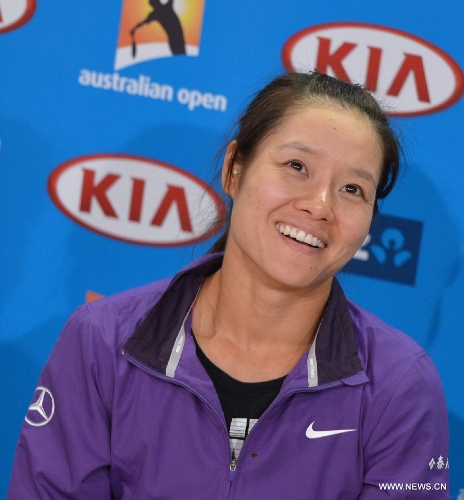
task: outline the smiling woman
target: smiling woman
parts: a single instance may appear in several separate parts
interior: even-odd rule
[[[318,103],[306,108],[289,111],[276,127],[261,141],[248,161],[242,159],[230,162],[238,145],[235,140],[229,147],[225,162],[227,170],[231,166],[238,173],[232,176],[225,174],[227,181],[225,188],[233,200],[232,218],[227,243],[227,253],[238,268],[249,268],[254,263],[258,269],[252,271],[253,276],[261,271],[281,284],[293,285],[301,292],[317,295],[324,305],[330,292],[332,278],[352,257],[362,244],[370,227],[383,158],[381,143],[368,120],[358,113],[349,112],[334,104]],[[286,225],[291,228],[286,238],[282,238]],[[314,238],[321,243],[314,247],[311,242]]]
[[[209,253],[172,278],[80,307],[68,322],[40,378],[39,385],[57,405],[52,417],[38,429],[31,416],[24,424],[16,456],[9,499],[25,498],[114,499],[246,499],[371,500],[394,497],[396,491],[382,491],[382,483],[447,484],[448,439],[446,410],[440,380],[428,355],[412,340],[346,298],[335,276],[361,246],[380,200],[393,189],[398,173],[400,155],[397,140],[378,104],[365,89],[316,73],[282,75],[259,92],[242,116],[236,134],[227,147],[222,170],[223,189],[232,202],[224,233]],[[444,489],[422,491],[421,498],[448,498]],[[43,402],[36,396],[29,411],[38,411]],[[443,467],[430,467],[432,457],[441,457]]]

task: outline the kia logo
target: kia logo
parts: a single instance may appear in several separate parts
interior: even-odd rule
[[[18,28],[30,20],[34,14],[36,9],[36,0],[0,0],[0,33],[5,33]]]
[[[127,155],[109,154],[78,157],[61,165],[52,172],[48,181],[48,189],[51,199],[62,212],[77,223],[95,232],[118,240],[145,245],[168,246],[191,244],[212,237],[220,228],[211,225],[223,216],[225,211],[223,203],[215,191],[202,181],[190,173],[168,164],[146,158]]]
[[[283,64],[290,71],[306,71],[316,69],[345,81],[365,85],[385,104],[385,109],[388,114],[398,116],[413,116],[427,114],[441,110],[454,104],[462,95],[464,87],[464,76],[456,62],[447,54],[429,42],[411,34],[391,28],[369,24],[344,22],[324,24],[313,26],[296,33],[285,43],[282,53]]]

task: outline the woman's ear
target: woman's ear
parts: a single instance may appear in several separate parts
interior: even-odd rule
[[[222,169],[222,185],[224,192],[234,198],[236,190],[237,182],[241,166],[238,163],[235,154],[237,144],[236,140],[232,140],[229,144],[226,152]]]

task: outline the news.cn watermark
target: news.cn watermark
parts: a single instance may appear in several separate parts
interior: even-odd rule
[[[447,483],[413,483],[379,483],[379,489],[382,491],[447,491]]]
[[[428,482],[424,483],[412,482],[386,482],[378,484],[379,490],[384,491],[446,491],[448,486],[446,482],[438,482],[432,483]],[[449,459],[440,455],[438,458],[431,457],[427,465],[430,470],[434,469],[441,470],[449,469]]]

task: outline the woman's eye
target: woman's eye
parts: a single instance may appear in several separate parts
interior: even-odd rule
[[[364,194],[362,190],[358,185],[353,184],[349,184],[343,187],[343,189],[348,193],[357,196],[363,196]]]
[[[304,172],[306,171],[305,167],[302,163],[298,161],[293,160],[286,163],[294,169],[300,172]]]

